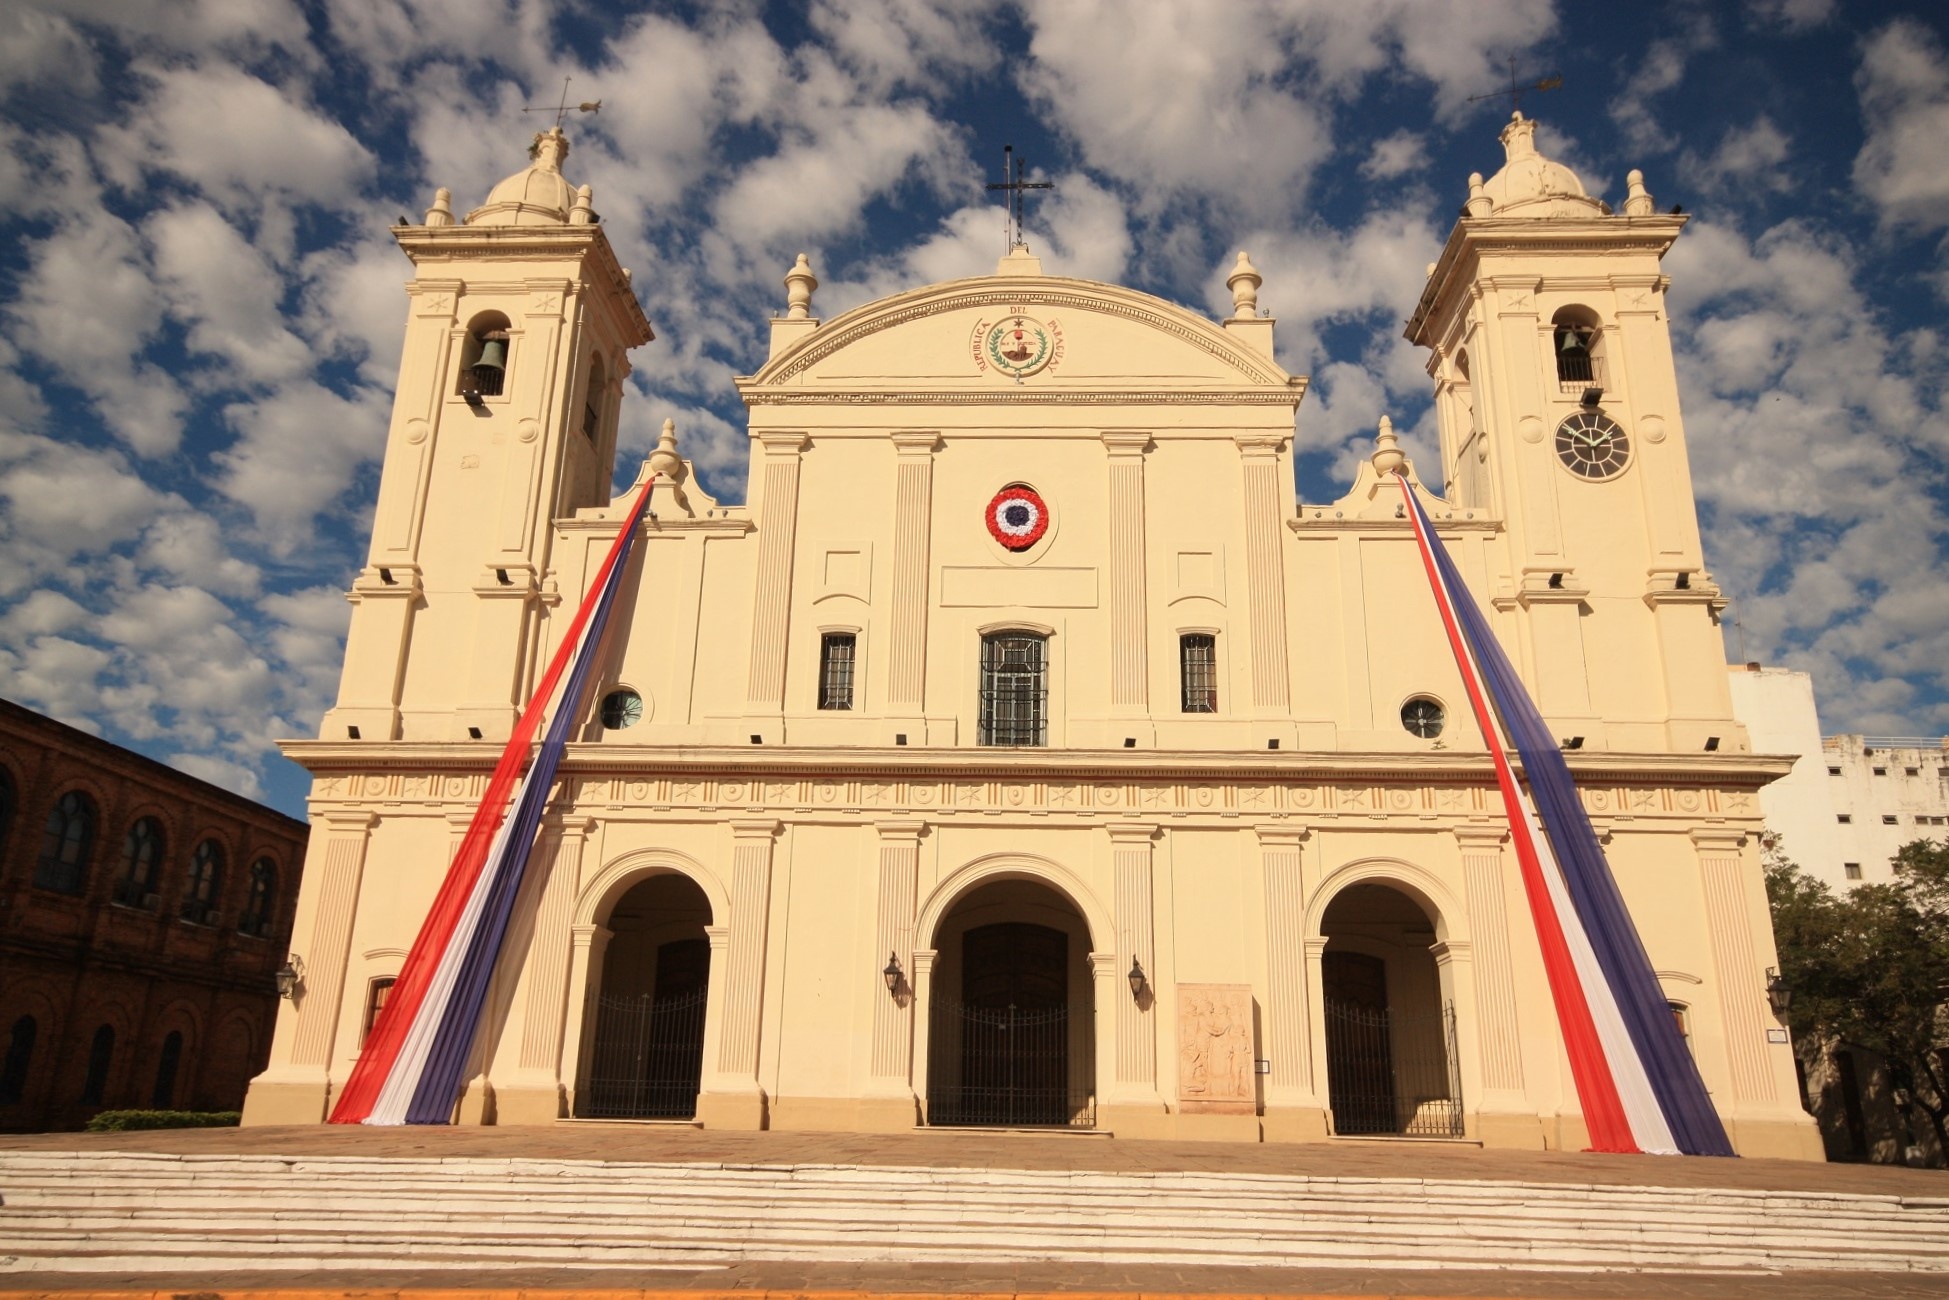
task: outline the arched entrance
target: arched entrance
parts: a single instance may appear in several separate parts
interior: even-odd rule
[[[1089,1126],[1094,1118],[1094,1025],[1089,930],[1078,910],[1058,892],[1033,880],[1005,879],[978,886],[956,902],[938,926],[929,1011],[928,1122],[935,1125],[1037,1126]]]
[[[710,952],[705,929],[713,920],[709,900],[698,886],[681,874],[665,873],[642,879],[618,898],[606,923],[611,936],[606,946],[594,1011],[587,1077],[577,1091],[577,1114],[588,1118],[685,1119],[694,1116],[701,1077]]]
[[[1422,906],[1403,892],[1381,883],[1354,883],[1332,899],[1324,915],[1321,973],[1329,1100],[1336,1135],[1461,1136],[1464,1131],[1453,1005],[1445,997],[1432,947],[1436,941],[1434,923]]]

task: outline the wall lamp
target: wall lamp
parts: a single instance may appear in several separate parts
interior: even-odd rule
[[[1765,989],[1770,1008],[1777,1017],[1784,1017],[1790,1008],[1793,996],[1793,989],[1776,968],[1769,967],[1766,972],[1767,978]]]
[[[1137,958],[1133,956],[1132,965],[1127,977],[1133,999],[1141,999],[1147,985],[1146,976]]]
[[[299,955],[293,953],[288,955],[287,959],[283,966],[275,972],[274,977],[277,993],[279,997],[295,1001],[297,994],[303,987],[304,963]]]
[[[897,954],[890,952],[888,962],[881,972],[881,976],[890,995],[897,996],[903,973],[902,968],[897,958]]]

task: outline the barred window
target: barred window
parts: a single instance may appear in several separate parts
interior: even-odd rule
[[[1217,713],[1217,673],[1214,636],[1209,634],[1184,634],[1180,638],[1182,713]]]
[[[980,709],[978,743],[987,746],[1046,746],[1047,696],[1046,637],[1030,632],[1002,632],[982,638]]]
[[[856,657],[856,635],[849,633],[827,633],[822,636],[820,666],[818,707],[822,710],[851,710],[854,706],[854,673]]]
[[[215,841],[207,839],[197,846],[192,859],[188,891],[185,897],[181,913],[183,920],[200,925],[214,925],[224,863],[223,849]]]
[[[154,817],[143,817],[132,824],[126,834],[122,849],[122,874],[115,884],[114,901],[126,907],[154,910],[159,870],[165,843],[160,823]]]
[[[44,830],[43,841],[34,876],[34,886],[63,893],[79,895],[85,891],[86,877],[94,841],[97,813],[94,802],[81,791],[71,790],[61,796],[50,811]]]
[[[261,858],[251,867],[250,892],[244,915],[239,925],[240,932],[255,937],[266,937],[271,929],[277,900],[277,869],[268,858]]]
[[[359,1044],[363,1046],[375,1026],[396,982],[396,977],[381,977],[371,981],[368,988],[363,1025]]]

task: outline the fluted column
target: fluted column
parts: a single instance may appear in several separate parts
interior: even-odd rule
[[[1155,979],[1153,907],[1153,827],[1143,823],[1113,823],[1106,828],[1111,838],[1114,876],[1117,974],[1126,981],[1122,995],[1110,994],[1116,1008],[1116,1100],[1151,1100],[1157,1091],[1156,1033],[1158,991],[1152,986],[1141,999],[1129,995],[1126,977],[1133,962],[1138,963],[1150,979]]]
[[[505,1081],[496,1076],[497,1124],[549,1122],[564,1115],[569,1061],[563,1054],[565,1021],[570,974],[571,928],[584,844],[595,823],[587,817],[566,817],[546,826],[535,854],[548,865],[535,908],[533,933],[527,948],[520,1040],[515,1073]]]
[[[1307,829],[1287,826],[1264,826],[1256,828],[1262,858],[1268,975],[1265,1023],[1270,1070],[1266,1086],[1266,1105],[1305,1105],[1315,1103],[1314,1073],[1308,1037],[1304,945],[1303,845],[1311,833]]]
[[[1466,826],[1455,831],[1463,866],[1470,928],[1473,937],[1477,1021],[1472,1033],[1478,1043],[1485,1104],[1497,1101],[1507,1103],[1519,1097],[1524,1087],[1520,1037],[1507,915],[1502,847],[1509,837],[1505,829]]]
[[[591,923],[570,925],[568,934],[569,954],[567,997],[574,1010],[566,1019],[562,1055],[567,1114],[578,1114],[576,1095],[588,1074],[589,1062],[586,1058],[592,1043],[596,1008],[603,960],[612,932],[603,926]]]
[[[1108,454],[1109,541],[1107,565],[1108,571],[1110,631],[1110,693],[1112,714],[1120,716],[1144,716],[1148,711],[1148,678],[1147,561],[1145,523],[1145,452],[1151,441],[1148,432],[1104,432],[1101,436]]]
[[[346,974],[364,864],[371,830],[379,818],[368,811],[327,811],[318,815],[326,829],[322,854],[315,857],[322,881],[307,950],[303,954],[304,982],[291,1058],[291,1065],[329,1070],[342,1013]]]
[[[751,713],[777,715],[783,712],[786,658],[796,535],[796,515],[804,435],[799,433],[759,434],[765,450],[761,460],[762,488],[747,698]]]
[[[879,822],[878,897],[874,961],[882,964],[890,953],[906,975],[891,995],[882,987],[875,988],[871,1072],[878,1089],[905,1096],[910,1092],[911,1058],[916,989],[913,983],[914,926],[920,837],[926,826],[920,821]]]
[[[1717,988],[1735,1102],[1772,1102],[1776,1095],[1765,1047],[1764,978],[1756,958],[1752,935],[1752,917],[1745,888],[1742,853],[1746,837],[1734,830],[1695,830],[1691,836],[1698,856]]]
[[[924,713],[931,525],[931,495],[934,454],[940,440],[935,432],[898,432],[891,436],[897,448],[894,513],[894,542],[888,681],[888,713],[894,717],[919,717]]]
[[[728,939],[723,954],[713,951],[711,999],[718,1004],[716,1068],[699,1100],[698,1118],[708,1127],[756,1128],[765,1126],[765,1096],[758,1078],[765,985],[773,849],[780,824],[772,819],[733,821],[732,884]]]
[[[1283,501],[1291,489],[1290,482],[1282,484],[1279,450],[1284,440],[1277,435],[1267,434],[1237,437],[1242,463],[1248,597],[1250,610],[1253,710],[1260,715],[1284,715],[1289,706],[1285,589],[1281,547]]]

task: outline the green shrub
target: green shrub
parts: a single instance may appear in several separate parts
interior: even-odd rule
[[[238,1126],[242,1117],[238,1111],[206,1112],[140,1109],[102,1111],[89,1120],[86,1129],[91,1132],[118,1132],[123,1131],[180,1128],[224,1127]]]

